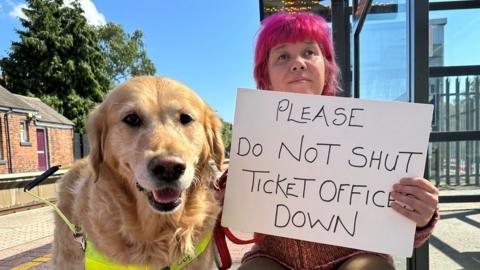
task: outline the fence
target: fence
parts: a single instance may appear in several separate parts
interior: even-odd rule
[[[480,76],[459,76],[457,77],[442,77],[430,78],[430,97],[431,103],[435,105],[432,127],[432,132],[469,131],[476,131],[480,130],[480,111],[479,107],[480,91]],[[437,186],[480,186],[480,137],[478,140],[470,141],[456,141],[434,142],[430,144],[430,159],[429,157],[430,176]]]
[[[88,155],[90,149],[88,141],[88,138],[86,134],[75,133],[74,136],[74,159],[77,160],[82,158]]]

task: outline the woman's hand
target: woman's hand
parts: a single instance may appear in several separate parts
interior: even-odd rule
[[[437,188],[432,183],[425,179],[420,177],[411,177],[407,178],[403,178],[397,183],[393,185],[393,191],[391,195],[392,199],[400,203],[393,202],[391,206],[394,210],[415,222],[417,227],[423,227],[428,224],[438,207],[439,198],[439,193]]]

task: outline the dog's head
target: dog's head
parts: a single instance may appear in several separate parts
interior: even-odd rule
[[[182,203],[182,194],[193,185],[197,185],[199,181],[206,181],[201,175],[210,170],[209,160],[213,160],[220,171],[224,155],[224,150],[221,134],[221,122],[211,108],[186,86],[172,79],[156,77],[136,77],[116,87],[99,107],[90,114],[87,126],[90,148],[89,160],[92,168],[93,180],[98,181],[105,166],[128,181],[146,195],[150,206],[157,212],[172,212]]]

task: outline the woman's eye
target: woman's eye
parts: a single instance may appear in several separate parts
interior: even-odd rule
[[[179,119],[181,124],[184,125],[186,125],[193,121],[194,121],[194,120],[191,115],[185,113],[181,113],[183,114],[180,114],[180,119]]]
[[[312,50],[308,50],[305,52],[305,56],[308,57],[310,57],[316,53]]]
[[[278,56],[277,61],[284,61],[288,59],[288,55],[286,54],[282,54]]]
[[[123,122],[132,127],[138,127],[142,125],[142,122],[139,116],[135,113],[130,113],[123,118]]]

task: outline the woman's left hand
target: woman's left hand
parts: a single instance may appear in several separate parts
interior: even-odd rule
[[[406,206],[402,206],[396,202],[392,203],[391,207],[396,211],[415,222],[417,227],[423,227],[428,224],[438,207],[439,197],[438,189],[429,181],[420,177],[411,177],[407,178],[403,178],[397,183],[393,185],[393,191],[391,195],[392,198]]]

